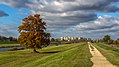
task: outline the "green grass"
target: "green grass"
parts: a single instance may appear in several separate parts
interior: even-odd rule
[[[0,44],[18,44],[18,42],[14,41],[0,41]]]
[[[51,46],[38,50],[38,51],[43,53],[38,54],[40,53],[34,53],[33,54],[32,49],[21,50],[13,51],[0,52],[0,67],[90,67],[92,66],[92,62],[90,61],[91,55],[89,51],[88,46],[86,43],[79,43],[81,44],[77,43],[79,44],[69,44],[57,46]],[[53,52],[58,52],[56,53],[51,53]]]
[[[2,48],[9,47],[20,46],[20,44],[0,44],[1,49]]]
[[[118,67],[119,67],[119,50],[114,48],[109,47],[101,44],[96,44],[94,45],[107,59],[107,60],[111,61],[110,62]]]

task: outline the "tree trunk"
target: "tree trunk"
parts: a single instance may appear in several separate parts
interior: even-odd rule
[[[33,52],[38,53],[40,52],[36,51],[35,47],[33,51]]]

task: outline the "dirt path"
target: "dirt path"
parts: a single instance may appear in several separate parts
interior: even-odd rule
[[[89,42],[88,43],[90,51],[90,52],[92,55],[91,61],[93,62],[93,66],[91,67],[117,67],[115,66],[108,61],[95,47]]]

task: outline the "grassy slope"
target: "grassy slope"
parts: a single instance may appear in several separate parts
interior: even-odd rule
[[[119,67],[119,50],[117,49],[106,46],[100,44],[97,44],[93,46],[97,46],[96,47],[107,59],[108,60],[113,64]]]
[[[18,42],[14,41],[0,41],[0,44],[18,44]]]
[[[11,47],[16,46],[20,46],[20,44],[0,44],[0,47]]]
[[[85,44],[80,44],[80,45],[76,47],[63,52],[58,53],[44,58],[40,59],[37,60],[27,64],[27,65],[24,66],[26,67],[35,67],[33,66],[38,67],[91,67],[92,66],[92,62],[90,61],[91,55],[88,49],[88,46]]]
[[[91,54],[89,52],[88,47],[87,45],[81,44],[68,44],[70,45],[66,44],[68,45],[54,46],[52,46],[44,48],[38,51],[43,52],[45,52],[41,54],[35,53],[31,53],[31,49],[23,50],[16,51],[12,51],[0,52],[0,67],[23,67],[21,66],[28,67],[33,67],[37,66],[42,67],[91,67],[92,65],[91,60],[90,62]],[[54,53],[47,53],[50,52],[58,52],[56,51],[60,51],[62,52]]]

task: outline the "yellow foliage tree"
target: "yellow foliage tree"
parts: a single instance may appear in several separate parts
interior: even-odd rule
[[[20,36],[19,35],[18,40],[21,46],[24,46],[26,48],[33,48],[34,50],[32,51],[37,52],[36,49],[37,48],[41,48],[45,46],[48,46],[50,43],[50,33],[46,33],[46,23],[42,21],[42,17],[41,19],[39,14],[35,14],[34,16],[31,15],[26,18],[25,18],[21,21],[24,21],[21,23],[23,24],[18,27],[18,32],[19,30]]]

